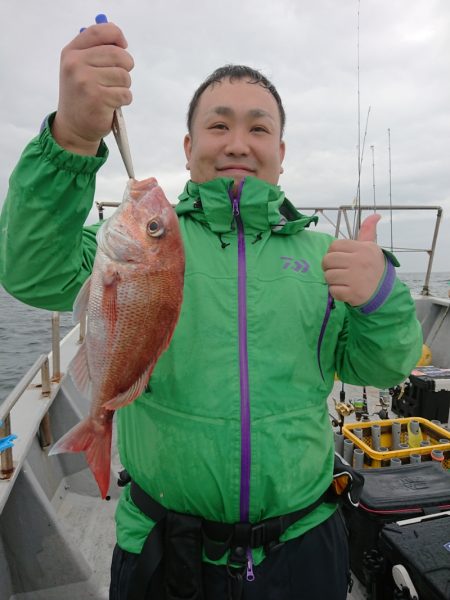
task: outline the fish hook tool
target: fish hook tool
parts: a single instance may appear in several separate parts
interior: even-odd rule
[[[112,130],[127,173],[130,179],[135,179],[134,169],[133,166],[125,123],[121,108],[120,107],[114,110],[112,126]],[[98,14],[95,18],[96,24],[107,23],[108,21],[106,15],[102,14]]]
[[[112,129],[118,148],[125,166],[128,175],[130,179],[135,179],[134,171],[131,156],[124,118],[120,107],[114,110]]]

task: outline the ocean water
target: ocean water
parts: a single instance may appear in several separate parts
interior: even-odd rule
[[[40,355],[51,351],[51,322],[52,312],[40,309],[36,309],[19,302],[6,293],[0,285],[0,403],[6,398],[8,394]],[[430,282],[430,294],[447,298],[450,282],[450,272],[432,274]],[[420,293],[423,285],[424,273],[404,273],[398,272],[399,278],[407,284],[413,293]],[[61,338],[73,327],[71,313],[61,313]]]

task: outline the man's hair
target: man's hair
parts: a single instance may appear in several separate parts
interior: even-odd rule
[[[215,70],[212,74],[207,77],[195,92],[189,105],[187,117],[187,125],[189,133],[191,133],[192,124],[195,112],[200,98],[203,93],[208,87],[225,79],[234,80],[249,79],[249,83],[260,85],[269,91],[277,102],[280,117],[281,127],[281,137],[283,136],[286,119],[285,111],[280,97],[274,85],[259,71],[248,66],[228,64]]]

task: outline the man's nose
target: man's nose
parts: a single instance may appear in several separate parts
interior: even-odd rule
[[[234,131],[230,132],[225,149],[226,154],[233,155],[247,155],[249,152],[249,146],[248,142],[247,133],[239,130]]]

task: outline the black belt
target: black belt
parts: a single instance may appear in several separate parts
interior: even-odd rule
[[[267,554],[280,546],[279,538],[290,526],[307,515],[324,502],[336,502],[352,493],[357,502],[363,483],[362,476],[351,469],[335,461],[335,471],[333,483],[318,499],[308,506],[288,514],[266,519],[255,524],[238,522],[231,524],[207,520],[200,517],[175,512],[164,507],[147,494],[137,483],[131,480],[130,491],[131,499],[140,511],[156,522],[143,545],[127,600],[142,600],[151,579],[164,558],[164,600],[180,600],[185,597],[191,600],[203,600],[201,565],[203,549],[209,560],[217,560],[223,556],[225,552],[230,551],[227,566],[231,576],[241,580],[242,588],[242,574],[247,564],[247,549],[263,546]],[[344,472],[346,478],[350,470],[350,477],[345,485],[335,485]],[[124,485],[130,481],[128,474],[122,471],[119,484]]]

